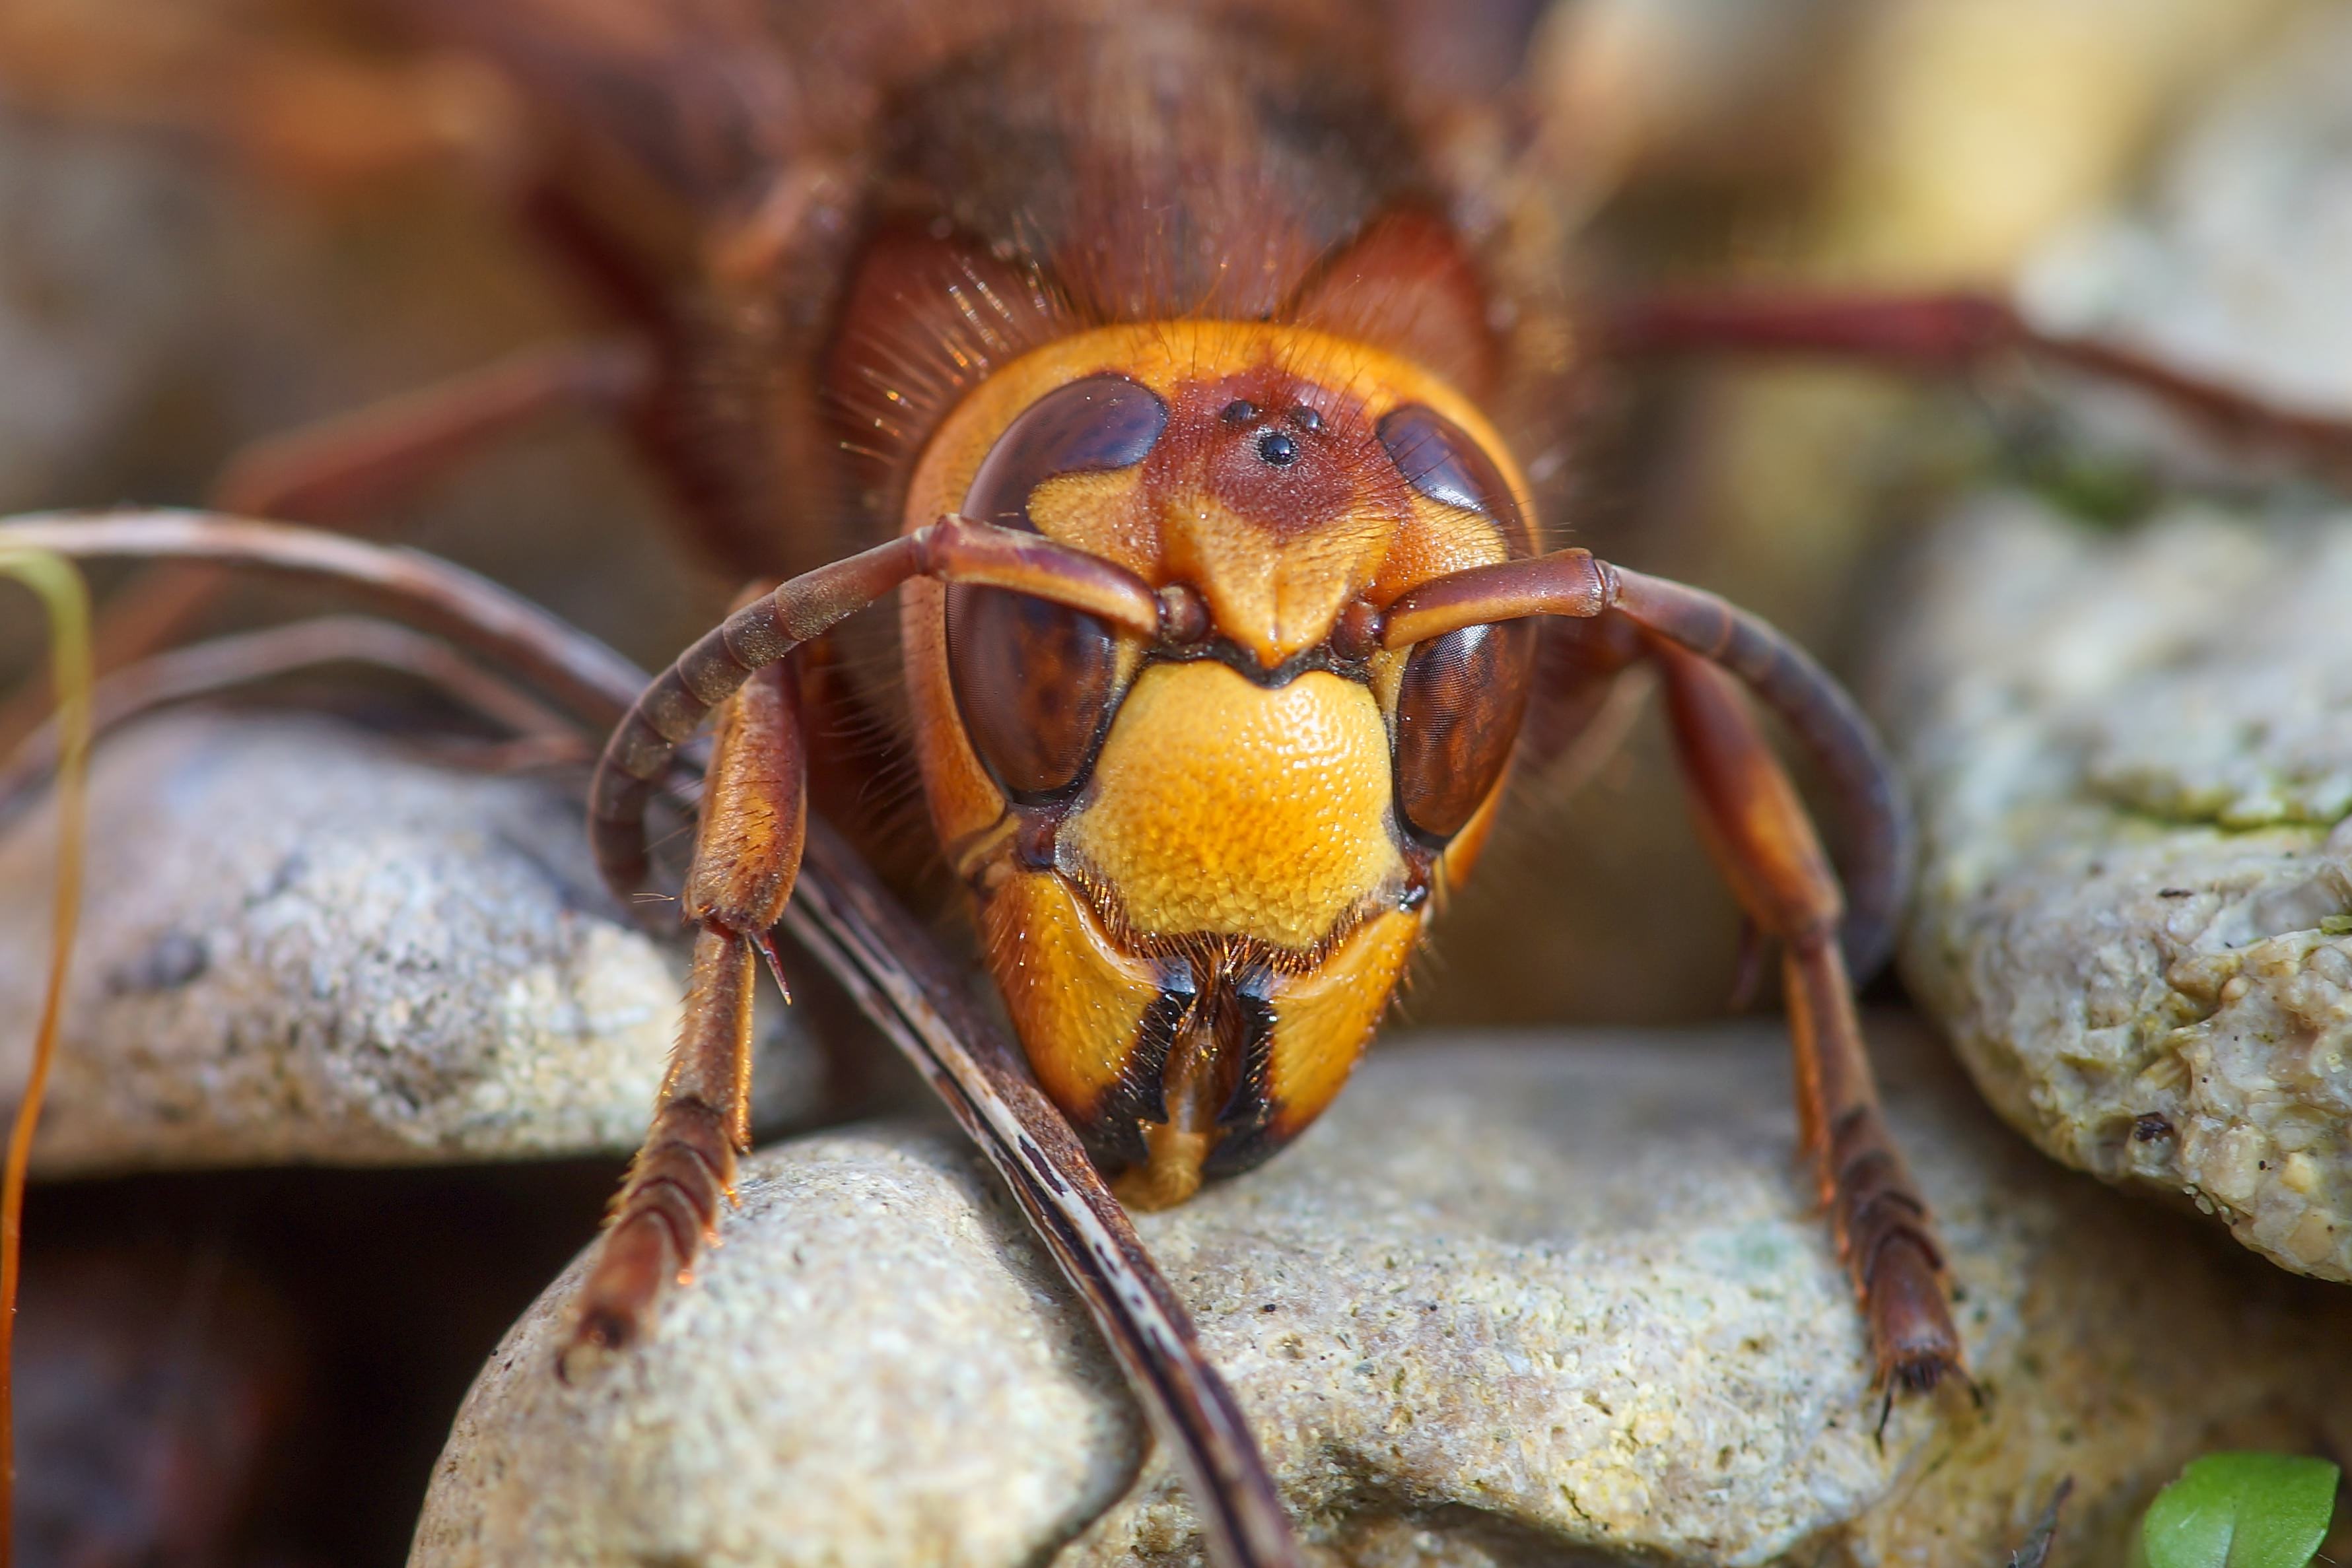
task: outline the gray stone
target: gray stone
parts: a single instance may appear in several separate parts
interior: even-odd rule
[[[88,891],[60,1052],[37,1146],[36,1169],[45,1175],[190,1166],[446,1162],[633,1148],[643,1135],[678,1018],[682,951],[637,929],[598,885],[576,805],[547,782],[457,771],[326,721],[189,715],[152,721],[102,744],[94,765]],[[8,825],[0,858],[0,1091],[12,1096],[24,1077],[48,951],[55,821],[47,808]],[[772,1030],[757,1074],[763,1123],[806,1113],[818,1079],[811,1055]]]
[[[2020,1540],[2062,1474],[2075,1477],[2069,1549],[2104,1562],[2138,1504],[2187,1458],[2217,1441],[2305,1447],[2322,1430],[2352,1437],[2352,1365],[2309,1352],[2352,1331],[2352,1299],[2254,1265],[2171,1217],[2055,1170],[2001,1131],[1917,1027],[1878,1018],[1894,1113],[1949,1239],[1980,1411],[1960,1391],[1895,1407],[1880,1446],[1860,1323],[1796,1166],[1780,1031],[1763,1022],[1699,1031],[1505,1037],[1381,1049],[1329,1115],[1266,1168],[1139,1222],[1250,1416],[1318,1562],[1387,1564],[1995,1563]],[[482,1563],[1162,1564],[1199,1560],[1193,1516],[1071,1298],[986,1171],[950,1132],[877,1124],[770,1148],[752,1158],[722,1248],[668,1306],[652,1341],[565,1384],[553,1372],[577,1262],[499,1347],[458,1416],[419,1523],[413,1568]]]
[[[2352,839],[2342,827],[2352,803],[2352,549],[2344,515],[2293,517],[2283,502],[2238,514],[2179,503],[2126,536],[2090,534],[2023,496],[1980,496],[1937,528],[1890,601],[1901,607],[1877,655],[1872,700],[1911,775],[1926,829],[1923,892],[1904,952],[1905,973],[2001,1113],[2056,1158],[2220,1218],[2242,1242],[2291,1270],[2352,1281]],[[2020,289],[2031,312],[2050,324],[2117,339],[2286,404],[2352,418],[2352,314],[2334,281],[2352,267],[2351,12],[2314,7],[2181,134],[2138,204],[2086,220],[2027,267]],[[2210,464],[2131,400],[2089,402],[2095,420],[2210,473]],[[2244,491],[2243,454],[2221,469]]]
[[[1904,974],[2002,1114],[2057,1158],[2110,1179],[2187,1199],[2284,1267],[2352,1281],[2352,836],[2340,825],[2352,806],[2352,538],[2342,516],[2305,527],[2182,510],[2129,537],[2096,536],[2017,497],[1983,499],[1941,531],[1916,565],[1900,635],[1889,641],[1875,697],[1914,785],[1923,826],[1926,873],[1903,953]]]

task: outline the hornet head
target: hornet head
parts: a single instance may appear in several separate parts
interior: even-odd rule
[[[1536,538],[1523,485],[1493,431],[1460,396],[1403,359],[1302,328],[1220,320],[1104,328],[1056,341],[992,374],[944,423],[922,456],[908,497],[908,528],[950,513],[1035,532],[1134,571],[1160,593],[1163,632],[1147,642],[1081,612],[999,588],[916,582],[904,598],[902,630],[929,809],[952,864],[975,894],[988,961],[1035,1073],[1133,1203],[1161,1206],[1265,1158],[1324,1110],[1367,1045],[1437,899],[1465,873],[1483,839],[1526,707],[1535,649],[1531,622],[1468,626],[1404,649],[1378,644],[1379,612],[1432,578],[1534,553]]]

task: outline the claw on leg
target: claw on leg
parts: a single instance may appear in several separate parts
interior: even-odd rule
[[[748,1100],[754,948],[743,936],[713,925],[698,936],[686,1019],[650,1131],[615,1201],[589,1276],[581,1291],[565,1361],[579,1345],[620,1350],[642,1338],[667,1288],[688,1278],[703,1247],[715,1239],[722,1206],[731,1202],[736,1159],[747,1143],[740,1129]]]
[[[755,675],[727,703],[720,718],[685,901],[687,913],[699,926],[681,1033],[646,1140],[633,1162],[579,1297],[562,1364],[568,1368],[583,1347],[622,1350],[645,1336],[666,1289],[687,1281],[704,1248],[716,1242],[722,1207],[733,1205],[737,1155],[749,1147],[749,1100],[754,982],[762,956],[774,962],[769,931],[780,917],[799,866],[805,821],[798,704],[790,666],[779,664]]]
[[[1839,1250],[1866,1315],[1877,1380],[1892,1389],[1925,1394],[1961,1368],[1960,1345],[1949,1313],[1943,1255],[1926,1207],[1884,1120],[1843,960],[1833,942],[1794,944],[1784,961],[1792,1040],[1801,1062],[1810,1058],[1813,1067],[1799,1073],[1804,1122],[1827,1133],[1813,1136],[1811,1151]]]
[[[1949,1311],[1942,1253],[1927,1208],[1884,1119],[1837,932],[1843,910],[1836,882],[1800,801],[1728,675],[1697,656],[1659,640],[1651,651],[1664,674],[1675,738],[1706,841],[1758,929],[1780,944],[1794,1060],[1801,1143],[1813,1164],[1823,1207],[1866,1324],[1876,1385],[1894,1392],[1927,1392],[1962,1370],[1961,1349]]]

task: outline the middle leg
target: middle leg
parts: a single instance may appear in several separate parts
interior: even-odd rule
[[[1931,373],[1954,373],[2013,354],[2139,391],[2226,443],[2281,451],[2341,484],[2352,484],[2352,420],[2332,413],[2281,406],[2245,388],[2200,374],[2105,339],[2043,330],[2028,322],[2009,301],[1988,294],[1813,294],[1794,292],[1664,295],[1622,302],[1603,317],[1602,340],[1610,352],[1628,358],[1694,353],[1793,355]]]
[[[1963,1369],[1960,1347],[1949,1312],[1940,1249],[1926,1207],[1885,1121],[1838,936],[1843,905],[1837,881],[1799,798],[1730,676],[1703,658],[1654,635],[1648,652],[1663,674],[1671,727],[1703,838],[1756,927],[1780,944],[1796,1073],[1800,1130],[1839,1249],[1865,1319],[1878,1382],[1922,1392]]]

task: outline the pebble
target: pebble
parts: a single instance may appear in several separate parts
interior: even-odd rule
[[[2074,1477],[2069,1551],[2107,1561],[2154,1487],[2214,1443],[2304,1448],[2326,1431],[2351,1437],[2352,1367],[2308,1353],[2352,1330],[2352,1298],[2253,1266],[2181,1220],[2057,1170],[2001,1130],[1918,1026],[1888,1015],[1873,1020],[1893,1086],[1893,1119],[1940,1215],[1962,1294],[1958,1318],[1983,1406],[1958,1390],[1895,1406],[1881,1438],[1859,1320],[1795,1163],[1784,1045],[1777,1025],[1475,1037],[1381,1047],[1326,1119],[1267,1167],[1139,1224],[1244,1406],[1317,1563],[1486,1565],[1603,1558],[1658,1563],[1997,1563],[2021,1541],[2062,1476]],[[777,1145],[753,1156],[719,1250],[640,1349],[564,1384],[553,1369],[580,1264],[559,1279],[493,1354],[457,1420],[420,1521],[411,1568],[480,1563],[1170,1564],[1200,1561],[1192,1511],[1070,1294],[978,1160],[948,1131],[882,1123]]]
[[[323,719],[189,714],[155,719],[101,743],[93,765],[88,889],[60,1051],[45,1107],[34,1168],[44,1176],[211,1166],[442,1163],[633,1150],[644,1134],[677,1022],[684,972],[681,946],[639,929],[596,881],[576,803],[548,781],[472,774]],[[0,1086],[22,1083],[47,961],[55,817],[46,809],[24,814],[0,835]],[[822,1080],[814,1054],[795,1034],[769,1030],[755,1071],[757,1120],[767,1126],[808,1116]]]
[[[2126,537],[2093,534],[2026,497],[1991,497],[1952,521],[1915,564],[1903,632],[1885,645],[1875,706],[1912,779],[1922,821],[1925,872],[1902,956],[1903,975],[2003,1115],[2057,1159],[2212,1215],[2249,1247],[2295,1271],[2352,1281],[2352,519],[2255,521],[2184,507]]]
[[[2220,1220],[2243,1243],[2286,1269],[2352,1281],[2352,515],[2288,463],[2207,451],[2126,396],[2088,387],[2070,401],[2091,430],[2206,481],[2213,500],[2168,499],[2147,515],[2091,524],[2071,489],[1979,494],[1934,528],[1896,589],[1867,685],[1917,795],[1926,843],[1921,896],[1901,959],[1906,978],[2001,1113],[2055,1158]],[[2307,7],[2213,104],[2179,130],[2137,201],[2085,219],[2033,259],[2018,281],[2025,308],[2051,327],[2101,335],[2294,408],[2352,418],[2352,314],[2332,280],[2352,267],[2351,13]]]

